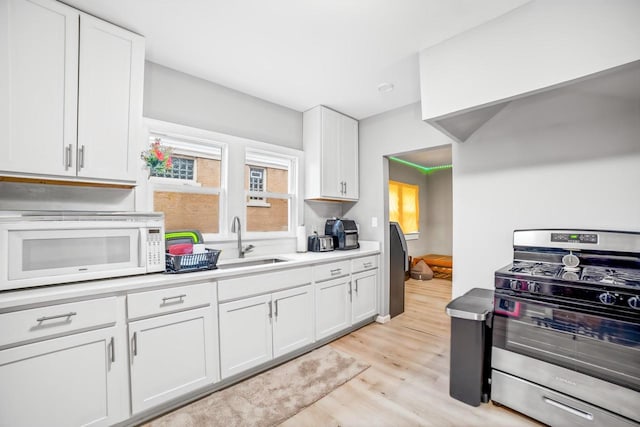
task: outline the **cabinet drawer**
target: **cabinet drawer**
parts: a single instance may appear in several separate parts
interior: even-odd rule
[[[130,294],[127,296],[128,306],[128,316],[129,320],[137,318],[146,317],[198,307],[209,305],[213,304],[213,283],[209,282],[197,284],[161,289],[150,291]]]
[[[354,259],[351,262],[351,272],[354,273],[371,269],[378,267],[378,256],[376,255],[375,255]]]
[[[0,315],[0,347],[27,341],[37,340],[56,335],[64,335],[92,328],[111,326],[116,323],[117,315],[116,297],[104,298],[77,302],[53,305],[3,314]]]
[[[344,276],[350,274],[350,261],[341,261],[322,265],[318,265],[313,267],[313,277],[315,282],[317,282],[339,277]]]
[[[274,292],[280,290],[303,285],[311,283],[311,269],[307,267],[280,271],[261,273],[256,275],[246,276],[220,280],[218,283],[218,298],[219,302],[248,297],[248,296]]]

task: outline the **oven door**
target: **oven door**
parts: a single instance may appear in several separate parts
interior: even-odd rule
[[[556,365],[616,384],[640,392],[640,318],[630,319],[616,318],[599,313],[521,297],[500,295],[496,294],[494,303],[493,346]]]
[[[145,266],[140,264],[143,260],[141,253],[141,229],[131,227],[94,228],[85,223],[82,228],[22,230],[8,230],[5,260],[6,271],[0,281],[0,289],[12,289],[93,279],[145,273]]]

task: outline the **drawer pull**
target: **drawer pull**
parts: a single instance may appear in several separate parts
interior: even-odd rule
[[[591,413],[586,412],[572,407],[562,403],[546,397],[543,397],[543,402],[572,414],[583,418],[587,420],[592,421],[594,417]]]
[[[188,295],[185,294],[181,294],[179,295],[168,297],[164,297],[162,298],[163,304],[166,304],[167,302],[168,301],[176,299],[178,299],[177,303],[182,303],[184,298]]]
[[[76,316],[78,314],[75,312],[70,312],[68,313],[59,315],[51,316],[44,316],[37,319],[36,319],[38,323],[44,322],[45,321],[57,319],[62,318],[67,318],[68,321],[72,316]]]
[[[370,268],[372,265],[372,263],[370,262],[365,262],[367,263],[363,263],[363,267],[366,268]]]
[[[341,268],[337,268],[339,269],[334,269],[330,270],[330,274],[333,276],[341,274],[342,271]]]

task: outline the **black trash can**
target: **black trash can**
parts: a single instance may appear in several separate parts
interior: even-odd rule
[[[446,312],[451,318],[450,376],[450,396],[456,399],[473,406],[478,406],[489,401],[490,395],[491,349],[492,342],[491,326],[493,307],[493,290],[489,289],[474,288],[463,295],[451,301],[446,308]]]

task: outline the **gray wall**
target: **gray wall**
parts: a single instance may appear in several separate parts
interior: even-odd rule
[[[359,121],[359,140],[360,200],[352,206],[345,206],[345,215],[360,222],[360,238],[364,240],[372,240],[381,242],[381,268],[380,275],[382,282],[378,301],[381,315],[388,314],[389,288],[389,259],[388,198],[388,160],[384,157],[391,155],[433,147],[451,144],[452,140],[421,120],[420,103],[416,103]],[[372,226],[372,218],[376,218],[377,226]]]
[[[143,115],[146,117],[260,141],[302,150],[302,113],[178,71],[147,61],[145,65],[144,105]]]
[[[425,253],[448,255],[453,255],[453,206],[452,169],[444,169],[435,171],[428,175],[426,181],[427,202],[426,209],[426,232],[425,236],[427,243]]]

